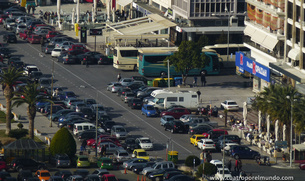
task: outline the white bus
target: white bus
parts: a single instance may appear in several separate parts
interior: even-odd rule
[[[114,48],[113,61],[113,67],[117,69],[126,70],[136,70],[137,68],[137,63],[138,49],[134,47],[116,47]]]
[[[242,44],[229,44],[229,59],[227,60],[227,55],[228,44],[216,44],[214,45],[209,45],[202,48],[203,53],[204,52],[208,50],[215,50],[223,60],[223,61],[234,61],[235,63],[235,52],[239,51],[246,52],[250,52],[250,49],[249,49]]]

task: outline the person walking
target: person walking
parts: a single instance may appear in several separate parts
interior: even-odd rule
[[[235,161],[235,166],[234,171],[237,171],[238,173],[239,169],[238,171],[239,167],[238,165],[239,163],[237,159]]]
[[[28,14],[30,14],[31,6],[29,5],[27,5],[27,10]]]
[[[34,6],[32,6],[32,8],[33,16],[35,13],[36,7]]]
[[[202,164],[204,163],[204,158],[205,154],[203,150],[200,154],[201,165]]]
[[[242,170],[242,163],[241,159],[238,159],[238,171],[241,172]]]
[[[198,87],[197,82],[197,76],[194,76],[193,81],[193,87]]]
[[[201,77],[201,86],[205,86],[206,85],[206,81],[205,72],[202,72]]]
[[[84,139],[81,145],[81,151],[86,151],[86,149],[87,141],[85,140]]]
[[[85,61],[86,67],[87,69],[89,66],[88,61],[88,57],[86,57],[86,63]]]
[[[119,73],[118,72],[117,79],[119,83],[121,79],[121,74]]]
[[[197,93],[196,91],[198,98],[198,104],[200,101],[200,97],[201,93],[199,89],[198,89]]]
[[[227,166],[230,172],[231,172],[231,165],[232,167],[231,159],[230,159],[227,164]]]
[[[207,161],[209,164],[212,159],[212,155],[210,151],[208,151],[207,157]]]

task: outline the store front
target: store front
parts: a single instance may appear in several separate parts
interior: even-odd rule
[[[255,92],[259,92],[263,91],[264,87],[268,87],[270,83],[270,69],[267,67],[257,62],[253,59],[246,56],[245,55],[244,53],[240,52],[236,52],[235,63],[239,70],[239,72],[243,73],[248,72],[253,75],[253,91]]]

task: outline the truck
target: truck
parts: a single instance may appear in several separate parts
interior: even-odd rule
[[[167,109],[171,106],[175,105],[182,106],[191,110],[197,110],[199,101],[198,100],[198,96],[196,92],[187,90],[180,90],[172,91],[165,89],[161,89],[163,90],[154,90],[150,95],[154,98],[148,102],[148,105],[152,105],[157,109],[162,110]]]

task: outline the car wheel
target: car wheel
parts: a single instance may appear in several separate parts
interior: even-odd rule
[[[197,144],[193,143],[194,147],[196,147],[196,145]]]
[[[239,155],[237,154],[235,154],[234,157],[237,161],[239,159]]]

